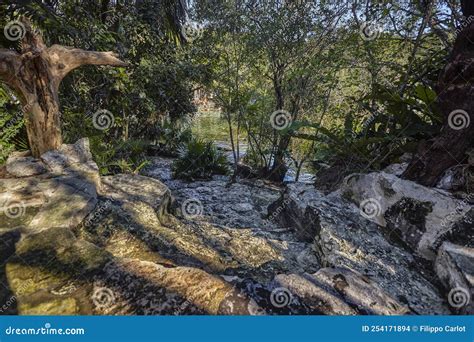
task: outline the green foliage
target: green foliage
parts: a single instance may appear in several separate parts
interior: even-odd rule
[[[24,127],[24,123],[23,114],[17,101],[13,101],[10,94],[5,89],[0,86],[0,164],[4,163],[11,152],[15,150],[27,150],[28,148],[27,136]]]
[[[138,2],[124,2],[56,1],[45,7],[38,2],[13,1],[0,5],[0,22],[2,29],[7,22],[21,15],[27,15],[35,27],[39,28],[47,45],[60,44],[90,50],[119,52],[120,58],[129,62],[128,68],[114,68],[90,66],[77,69],[61,82],[60,97],[64,142],[71,143],[82,137],[99,137],[104,141],[146,140],[157,144],[163,130],[163,123],[169,121],[171,125],[195,111],[192,88],[194,83],[206,71],[204,66],[196,64],[189,54],[191,47],[184,43],[180,27],[184,21],[186,3],[181,0],[169,0],[159,1],[145,0]],[[92,124],[92,116],[96,111],[105,109],[112,113],[116,124],[105,131],[98,131]],[[12,130],[3,136],[7,141],[2,149],[6,155],[15,147],[12,140],[14,134]],[[9,121],[18,107],[7,108],[7,114],[0,113],[0,122]],[[3,33],[0,38],[0,46],[18,50],[17,44],[5,39]],[[167,144],[174,144],[167,136]],[[176,145],[182,140],[179,135],[177,140]]]
[[[180,152],[178,159],[173,163],[173,177],[187,180],[202,179],[210,179],[215,174],[228,174],[228,162],[226,156],[220,151],[216,147],[212,142],[195,139],[192,139]]]
[[[173,124],[168,122],[163,124],[158,130],[157,139],[158,150],[158,154],[165,156],[177,157],[178,151],[183,148],[183,146],[191,141],[192,137],[192,134],[190,129],[186,123],[175,123]]]
[[[121,173],[130,173],[137,174],[142,169],[150,163],[146,158],[149,142],[140,140],[131,140],[114,144],[104,141],[101,136],[98,136],[90,138],[90,146],[93,157],[99,167],[100,174],[105,175]]]
[[[191,12],[184,14],[184,0],[144,1],[126,2],[53,1],[50,6],[42,6],[40,1],[10,1],[8,5],[0,5],[0,24],[26,13],[43,33],[47,44],[57,43],[91,50],[116,51],[130,64],[127,68],[87,67],[78,69],[63,80],[60,94],[65,142],[71,143],[84,136],[90,136],[94,155],[103,173],[136,172],[146,164],[147,145],[155,145],[154,152],[174,156],[181,150],[175,169],[176,176],[187,179],[208,178],[214,173],[226,173],[226,162],[212,144],[191,138],[188,120],[196,110],[193,101],[193,89],[204,89],[210,94],[226,120],[225,130],[232,134],[233,147],[245,141],[248,148],[245,160],[260,170],[270,171],[276,162],[285,159],[299,165],[306,159],[335,166],[347,172],[382,168],[395,161],[405,152],[411,152],[418,141],[433,138],[441,128],[442,114],[437,106],[436,82],[452,45],[457,17],[455,6],[432,5],[431,12],[418,2],[407,2],[403,8],[390,2],[355,2],[350,12],[345,2],[311,1],[219,1],[207,0],[191,2]],[[0,94],[1,161],[10,150],[21,148],[26,140],[22,121],[16,118],[20,107],[10,94]],[[204,36],[190,44],[181,44],[180,24],[193,15],[205,24]],[[114,115],[115,125],[103,132],[92,125],[92,114],[100,109],[106,109]],[[270,116],[277,108],[290,112],[292,124],[286,130],[275,130],[270,123]],[[376,22],[384,31],[372,39],[361,37],[361,23]],[[0,37],[0,45],[12,49],[19,49],[16,45]]]

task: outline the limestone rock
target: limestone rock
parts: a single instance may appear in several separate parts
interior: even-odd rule
[[[72,228],[79,224],[95,206],[97,202],[96,186],[81,178],[61,176],[50,178],[36,178],[32,177],[17,179],[0,179],[0,188],[5,190],[0,193],[0,203],[2,203],[2,211],[0,229],[10,229],[23,226],[26,230],[37,231],[53,227],[61,227]]]
[[[0,216],[4,219],[0,220],[0,229],[11,229],[21,227],[30,232],[42,230],[52,227],[58,227],[73,228],[79,224],[97,204],[97,193],[101,186],[98,166],[92,161],[87,139],[81,139],[74,145],[62,145],[58,150],[45,153],[42,158],[50,172],[46,170],[40,160],[29,159],[25,160],[26,156],[14,154],[10,161],[12,165],[25,165],[25,163],[42,167],[41,175],[33,177],[30,172],[31,177],[0,179]]]
[[[141,174],[162,181],[171,191],[175,200],[172,206],[172,212],[178,216],[182,216],[182,207],[191,200],[195,201],[200,214],[193,218],[194,221],[207,221],[214,224],[238,228],[253,228],[266,231],[277,230],[281,228],[267,224],[265,217],[268,213],[267,206],[279,198],[281,189],[274,186],[270,186],[261,181],[248,182],[244,181],[230,183],[230,176],[214,175],[211,181],[201,181],[189,182],[171,179],[171,169],[172,159],[159,157],[151,158],[151,164],[142,170]]]
[[[399,177],[400,176],[401,176],[408,166],[408,163],[406,162],[402,162],[404,163],[398,163],[392,164],[386,167],[383,171],[386,173],[395,175]]]
[[[367,277],[345,268],[324,268],[313,274],[308,274],[298,275],[294,274],[288,275],[278,275],[275,280],[291,292],[296,294],[303,299],[306,304],[310,303],[325,314],[342,315],[367,314],[388,315],[396,315],[405,314],[409,312],[408,308],[397,300],[389,295],[379,286]]]
[[[258,312],[263,312],[255,302],[241,294],[232,286],[220,278],[209,274],[199,269],[187,267],[176,267],[168,268],[149,262],[130,259],[124,259],[110,269],[106,269],[106,273],[113,273],[116,266],[157,286],[178,294],[209,314],[239,314],[243,315],[254,314]]]
[[[41,209],[47,200],[45,195],[42,190],[38,185],[40,180],[31,178],[22,178],[18,179],[14,178],[0,179],[0,230],[8,230],[26,226],[31,222]]]
[[[87,279],[101,271],[110,259],[110,254],[94,245],[76,238],[68,228],[51,228],[38,233],[25,234],[17,241],[12,254],[8,259],[3,259],[7,281],[5,285],[11,292],[11,298],[15,298],[15,305],[11,308],[19,314],[63,315],[68,314],[91,314],[89,300]]]
[[[447,295],[449,304],[454,311],[463,314],[474,314],[474,305],[473,301],[474,287],[474,249],[453,244],[445,241],[439,249],[435,264],[435,269],[439,278],[448,291]]]
[[[275,279],[276,286],[285,288],[293,295],[297,295],[305,304],[325,315],[356,315],[357,311],[350,307],[336,291],[332,287],[325,284],[318,283],[312,275],[306,273],[301,275],[295,274],[291,274],[287,275],[283,274],[277,275]]]
[[[293,184],[288,186],[288,191],[284,194],[283,203],[298,202],[296,205],[282,206],[279,215],[274,216],[277,221],[286,216],[291,216],[299,220],[298,225],[302,226],[319,222],[316,231],[313,248],[323,267],[343,267],[359,273],[374,282],[387,294],[401,303],[406,305],[412,311],[419,314],[445,314],[449,312],[436,288],[424,276],[427,272],[422,265],[417,263],[414,257],[407,251],[387,241],[384,235],[375,223],[371,223],[361,216],[359,210],[342,198],[338,192],[325,196],[309,185]],[[312,217],[307,221],[307,217],[291,212],[296,206],[301,211],[311,213]]]
[[[78,140],[75,144],[65,144],[61,145],[59,149],[51,151],[45,153],[41,156],[41,160],[45,163],[49,170],[54,173],[63,174],[65,169],[75,164],[81,164],[86,163],[92,161],[92,157],[89,146],[89,140],[86,138]]]
[[[6,170],[10,176],[17,177],[28,177],[42,174],[47,172],[46,168],[42,162],[30,156],[22,156],[22,154],[14,153],[10,155],[6,162]]]
[[[445,171],[441,178],[438,182],[436,186],[437,188],[452,191],[460,191],[469,192],[473,190],[474,184],[474,167],[470,165],[457,165],[452,167]]]
[[[362,314],[394,315],[407,314],[410,310],[403,304],[385,292],[378,284],[368,277],[354,271],[344,268],[325,268],[318,271],[313,277],[322,284],[330,285],[341,295],[348,304]]]
[[[344,196],[359,206],[360,214],[369,220],[387,228],[386,231],[390,237],[396,237],[402,241],[410,248],[424,258],[430,260],[434,259],[438,247],[455,224],[465,216],[470,208],[468,204],[451,196],[442,190],[428,188],[383,172],[352,175],[346,178],[341,189]]]
[[[18,259],[28,260],[28,263],[32,265],[42,265],[43,262],[48,262],[55,261],[64,265],[60,272],[76,272],[87,273],[101,268],[110,260],[110,255],[105,251],[86,241],[76,238],[70,229],[59,227],[57,228],[51,228],[42,232],[25,235],[16,245],[16,255]]]
[[[143,176],[126,174],[118,174],[118,175],[102,177],[103,193],[109,198],[116,201],[129,204],[138,202],[142,202],[152,207],[158,214],[160,218],[167,213],[171,200],[171,194],[168,188],[158,180]]]
[[[319,217],[314,211],[312,206],[306,205],[313,200],[315,195],[319,198],[320,194],[316,192],[309,186],[304,186],[300,188],[304,190],[295,193],[290,190],[294,189],[300,185],[291,185],[288,192],[278,200],[270,205],[268,209],[269,213],[269,221],[273,221],[278,220],[283,226],[292,227],[295,231],[296,235],[301,241],[312,242],[319,231],[320,226]]]
[[[58,227],[73,228],[82,222],[89,213],[97,205],[97,195],[95,185],[82,178],[70,177],[57,177],[39,182],[37,186],[45,196],[46,202],[28,225],[28,228],[34,230],[41,230],[53,227]]]

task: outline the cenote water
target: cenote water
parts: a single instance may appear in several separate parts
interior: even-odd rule
[[[231,146],[229,135],[229,129],[227,121],[221,117],[219,112],[199,112],[196,116],[193,122],[192,129],[193,134],[200,139],[213,141],[216,145],[227,151],[229,160],[233,161],[232,157]],[[314,181],[314,176],[310,169],[309,165],[304,165],[301,171],[299,179],[300,182],[311,183]],[[296,171],[291,163],[289,163],[289,169],[285,178],[285,181],[293,181],[296,174]],[[247,147],[245,135],[241,133],[240,151],[241,157],[245,154]]]

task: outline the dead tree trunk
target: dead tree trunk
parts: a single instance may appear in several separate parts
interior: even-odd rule
[[[83,65],[98,65],[127,66],[111,52],[95,52],[57,45],[46,47],[40,34],[32,29],[28,20],[22,19],[25,31],[25,35],[21,41],[21,53],[6,49],[0,49],[0,80],[17,92],[20,97],[24,109],[25,121],[30,146],[33,156],[38,157],[46,151],[58,148],[62,143],[61,127],[58,92],[61,81],[69,72]]]
[[[465,27],[458,35],[448,64],[441,73],[437,87],[438,103],[444,115],[444,123],[439,135],[430,141],[420,143],[417,153],[402,176],[427,186],[434,186],[442,175],[444,171],[453,166],[463,162],[466,157],[466,152],[474,146],[474,49],[474,23],[469,19],[464,22]],[[474,14],[474,2],[470,0],[463,0],[462,5],[463,15],[468,18]]]

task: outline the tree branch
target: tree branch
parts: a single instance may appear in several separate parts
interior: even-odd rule
[[[106,52],[88,51],[76,48],[60,46],[61,45],[54,45],[47,49],[51,64],[56,66],[55,71],[58,81],[62,80],[68,73],[77,68],[84,65],[107,65],[119,67],[124,67],[128,65],[127,63],[120,60],[114,52]]]

